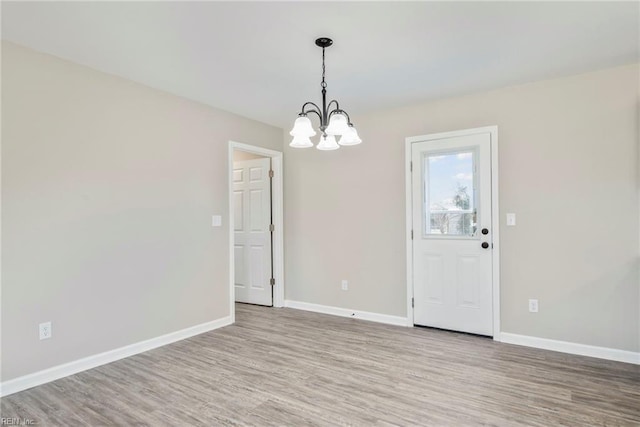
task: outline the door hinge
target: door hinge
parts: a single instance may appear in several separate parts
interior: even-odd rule
[[[269,177],[272,178],[274,177],[274,172],[273,170],[269,170]]]
[[[411,240],[415,239],[414,238],[414,233],[412,229],[411,231]]]
[[[270,232],[274,232],[275,228],[274,224],[270,224],[269,228]]]
[[[274,278],[270,278],[270,285],[273,286],[275,285],[275,280]]]
[[[410,165],[410,170],[412,173],[413,167],[413,163],[411,160]]]
[[[411,305],[412,303],[412,308],[414,308],[414,299],[412,296]]]

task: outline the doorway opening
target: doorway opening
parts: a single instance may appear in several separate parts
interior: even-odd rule
[[[284,306],[283,255],[283,204],[282,153],[256,146],[229,141],[229,241],[230,275],[229,285],[231,318],[235,322],[235,303],[240,302],[267,306],[280,307]]]
[[[499,251],[499,239],[497,126],[479,128],[406,138],[407,299],[407,315],[410,325],[431,327],[487,336],[499,341],[500,323]]]

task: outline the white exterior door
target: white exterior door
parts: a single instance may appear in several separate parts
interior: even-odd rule
[[[475,134],[415,142],[411,144],[412,167],[413,269],[414,313],[414,324],[491,336],[493,335],[492,231],[491,170],[491,134],[487,132]]]
[[[235,270],[234,274],[235,292],[235,301],[240,302],[272,306],[272,288],[270,281],[272,274],[272,250],[270,225],[271,225],[270,158],[258,159],[234,162],[233,176],[234,196],[234,258]]]

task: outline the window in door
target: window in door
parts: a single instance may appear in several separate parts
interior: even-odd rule
[[[423,158],[424,208],[424,222],[423,233],[425,237],[438,237],[446,236],[462,238],[476,236],[478,220],[478,204],[476,194],[476,151],[470,148],[451,152],[426,153]]]

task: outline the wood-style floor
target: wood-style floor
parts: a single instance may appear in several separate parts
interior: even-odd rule
[[[220,426],[243,425],[266,426],[464,426],[487,425],[507,426],[528,425],[537,426],[640,425],[640,366],[607,361],[497,343],[489,339],[437,330],[397,327],[288,309],[276,309],[238,304],[236,324],[3,398],[1,403],[2,417],[28,418],[47,426]]]

